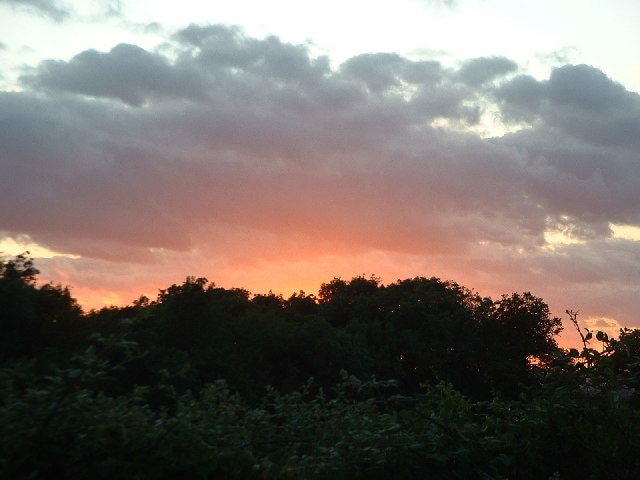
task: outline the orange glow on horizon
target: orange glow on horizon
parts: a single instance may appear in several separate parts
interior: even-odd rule
[[[534,288],[527,288],[527,279],[518,279],[518,283],[512,283],[512,279],[498,278],[472,266],[465,269],[467,262],[456,258],[427,258],[406,254],[372,251],[358,255],[317,255],[313,250],[306,258],[301,248],[296,251],[293,259],[282,253],[278,258],[273,251],[268,259],[252,263],[250,259],[258,256],[249,251],[245,260],[216,263],[214,259],[208,264],[186,256],[181,264],[173,258],[159,264],[135,265],[121,264],[113,271],[100,271],[100,263],[91,271],[73,267],[71,262],[66,269],[58,265],[50,269],[43,269],[40,278],[43,283],[50,281],[70,287],[72,296],[76,299],[85,312],[106,307],[122,307],[130,305],[143,295],[154,301],[160,291],[174,284],[182,284],[187,276],[204,277],[218,288],[242,288],[253,294],[266,294],[270,292],[288,298],[293,294],[302,291],[309,295],[317,295],[322,284],[337,278],[348,280],[358,276],[377,276],[384,286],[399,280],[417,277],[434,277],[455,282],[484,296],[497,300],[503,294],[527,291],[539,296],[549,305],[553,315],[565,319],[563,332],[555,339],[562,348],[581,348],[579,337],[563,314],[565,309],[564,298],[547,298]],[[584,325],[595,331],[596,324],[592,322]],[[608,319],[608,324],[618,326],[614,319]]]

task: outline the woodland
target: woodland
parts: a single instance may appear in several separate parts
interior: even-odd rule
[[[33,260],[28,253],[0,260],[0,479],[212,479],[216,478],[309,479],[371,478],[376,479],[640,479],[640,330],[623,329],[616,338],[581,327],[579,313],[568,309],[564,324],[578,330],[581,348],[561,349],[557,342],[563,320],[553,316],[544,300],[529,292],[507,294],[492,300],[456,283],[433,277],[416,277],[383,285],[378,277],[335,278],[321,285],[318,294],[253,294],[241,288],[222,289],[206,279],[191,277],[159,291],[156,299],[141,297],[127,306],[83,311],[67,286],[41,282]]]

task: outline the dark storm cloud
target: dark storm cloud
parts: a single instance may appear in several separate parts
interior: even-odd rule
[[[0,0],[0,4],[4,3],[14,7],[30,10],[44,16],[48,17],[57,22],[64,20],[70,15],[69,9],[62,3],[55,0]]]

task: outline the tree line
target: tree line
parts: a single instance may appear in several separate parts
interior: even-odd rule
[[[2,387],[0,413],[0,470],[5,478],[418,478],[637,478],[640,462],[636,457],[640,434],[631,426],[640,419],[637,385],[640,368],[640,331],[622,330],[618,339],[580,329],[576,312],[566,312],[584,341],[582,350],[560,348],[555,340],[563,325],[543,300],[529,292],[507,294],[494,301],[451,281],[419,276],[384,285],[375,277],[336,278],[321,285],[317,296],[300,291],[286,298],[272,293],[255,295],[241,288],[222,289],[204,278],[190,277],[159,292],[155,301],[142,296],[130,305],[83,312],[67,286],[37,283],[38,271],[27,254],[0,262],[0,380]]]

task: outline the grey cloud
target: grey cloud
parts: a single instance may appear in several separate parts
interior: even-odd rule
[[[69,62],[47,61],[20,77],[23,84],[34,89],[80,94],[101,98],[118,99],[132,106],[138,106],[154,100],[181,98],[201,102],[217,97],[219,101],[246,103],[252,101],[263,102],[267,100],[278,101],[302,108],[308,105],[309,101],[339,104],[349,100],[345,97],[358,92],[341,81],[325,81],[330,72],[328,59],[324,57],[312,59],[304,46],[285,44],[275,37],[259,40],[246,38],[239,29],[222,26],[202,27],[192,26],[175,35],[181,44],[175,61],[133,45],[120,44],[107,53],[91,50],[80,53]]]
[[[585,65],[577,66],[567,66],[554,70],[546,86],[549,103],[547,118],[549,122],[559,126],[569,133],[583,140],[608,145],[640,145],[640,95],[626,91],[623,86],[611,80],[599,70]]]
[[[396,54],[386,53],[364,54],[351,58],[342,65],[339,72],[359,82],[364,83],[369,91],[375,94],[397,95],[409,98],[406,107],[414,111],[423,119],[440,117],[457,120],[467,124],[474,124],[478,122],[481,114],[481,108],[477,105],[468,105],[477,99],[478,92],[469,86],[468,82],[474,74],[478,80],[481,76],[498,75],[499,66],[495,65],[492,59],[482,59],[478,62],[471,62],[463,74],[443,68],[439,62],[431,61],[411,61]],[[487,74],[487,68],[493,68],[493,73]]]
[[[65,20],[70,14],[69,8],[61,2],[54,0],[0,0],[0,4],[3,3],[7,4],[13,7],[24,8],[35,12],[41,15],[48,17],[57,22]]]
[[[406,103],[406,94],[419,96],[419,92],[429,90],[428,94],[435,96],[445,92],[434,92],[432,88],[440,83],[443,77],[443,70],[438,62],[420,61],[414,62],[394,54],[379,54],[361,55],[348,60],[336,71],[331,71],[327,57],[311,58],[306,46],[285,44],[273,36],[260,40],[247,38],[240,29],[232,27],[192,25],[175,36],[185,47],[180,61],[185,64],[193,63],[206,68],[210,75],[215,75],[218,85],[224,88],[231,86],[236,96],[260,102],[268,99],[296,108],[316,109],[326,107],[333,109],[351,107],[362,104],[370,93],[387,97],[385,108],[392,112],[398,110],[391,104]],[[438,112],[421,112],[426,116],[436,116],[446,109],[447,116],[460,115],[457,105],[465,99],[463,93],[447,101],[456,103],[444,109],[437,106]],[[427,108],[432,104],[425,101]]]
[[[569,218],[565,216],[553,217],[547,222],[547,226],[550,230],[560,232],[568,238],[572,240],[585,241],[597,240],[609,237],[612,233],[610,226],[608,221],[594,221],[588,218],[587,221],[576,222],[576,218]],[[578,220],[585,220],[582,217]]]
[[[372,124],[364,115],[391,120],[398,126],[423,120],[444,117],[470,124],[476,123],[482,113],[477,106],[465,104],[475,99],[477,93],[464,84],[456,83],[453,72],[443,70],[439,63],[423,61],[414,62],[394,54],[363,55],[349,60],[337,70],[332,70],[326,57],[312,58],[305,46],[286,44],[273,36],[260,40],[246,37],[238,28],[222,26],[192,26],[177,33],[178,48],[175,61],[132,45],[120,44],[107,53],[90,50],[80,53],[69,62],[47,61],[21,77],[23,84],[34,89],[120,100],[133,107],[164,99],[184,99],[206,103],[211,107],[242,109],[261,105],[265,108],[305,112],[312,115],[330,111],[333,117],[338,112],[346,113],[345,121]],[[384,96],[383,103],[370,102],[367,97],[371,94]]]
[[[198,82],[198,76],[191,75],[189,71],[178,71],[172,67],[166,58],[149,52],[135,45],[119,44],[106,54],[92,50],[80,53],[68,62],[49,60],[41,63],[35,72],[23,75],[20,80],[27,86],[38,89],[82,94],[95,97],[114,98],[133,106],[144,104],[150,96],[160,96],[201,98],[203,94],[202,87]]]
[[[500,86],[495,93],[498,99],[502,102],[505,119],[518,121],[538,118],[546,125],[583,141],[597,144],[624,147],[637,147],[640,143],[640,95],[625,90],[623,86],[613,81],[598,69],[584,65],[569,65],[553,70],[549,80],[540,82],[530,77],[520,76]]]
[[[234,27],[190,27],[176,34],[177,56],[170,58],[129,45],[119,45],[107,53],[83,52],[69,62],[46,62],[24,78],[25,85],[42,93],[0,94],[0,163],[3,229],[33,234],[63,244],[65,236],[74,236],[75,251],[103,256],[111,249],[97,244],[186,250],[207,236],[208,228],[245,228],[311,239],[322,227],[331,232],[326,242],[423,254],[434,251],[461,252],[480,240],[534,251],[544,242],[544,229],[554,226],[591,241],[609,236],[608,221],[640,224],[636,207],[639,203],[637,149],[631,139],[617,147],[606,141],[583,140],[560,116],[582,104],[582,123],[611,121],[624,114],[633,125],[634,94],[619,90],[611,80],[585,91],[627,100],[626,110],[583,106],[587,100],[562,92],[568,78],[576,74],[578,84],[597,85],[598,74],[589,70],[555,71],[545,82],[521,75],[493,88],[486,82],[512,72],[516,65],[502,59],[474,59],[457,71],[445,69],[437,62],[415,62],[394,54],[360,55],[333,70],[325,57],[313,58],[304,46],[286,44],[275,38],[253,39]],[[533,119],[529,127],[500,139],[483,140],[470,133],[453,133],[430,126],[437,117],[470,124],[477,122],[492,89],[504,112]],[[112,102],[89,102],[84,96],[117,100]],[[563,98],[551,102],[552,93]],[[145,103],[145,108],[127,108]]]
[[[410,106],[414,110],[425,119],[443,118],[457,120],[473,124],[478,120],[481,108],[477,105],[469,105],[469,103],[476,99],[474,93],[466,88],[454,83],[445,82],[441,85],[435,87],[425,86],[414,93]]]
[[[543,213],[552,219],[560,230],[565,229],[577,238],[585,240],[606,237],[610,234],[608,223],[640,224],[640,213],[636,206],[640,201],[640,194],[637,187],[640,181],[640,172],[637,162],[637,154],[623,149],[607,147],[597,147],[585,143],[581,144],[551,129],[537,127],[531,130],[524,130],[501,139],[500,143],[526,151],[529,157],[528,175],[523,178],[523,190],[539,204]]]
[[[85,149],[96,139],[95,132],[91,131],[90,126],[95,121],[95,117],[102,117],[104,112],[95,113],[90,106],[75,104],[67,104],[53,100],[39,100],[28,94],[0,92],[0,103],[2,107],[0,114],[0,149],[4,160],[1,165],[11,174],[2,179],[7,182],[6,188],[12,190],[17,182],[12,182],[11,176],[22,176],[26,179],[33,175],[32,181],[37,182],[41,178],[48,180],[59,171],[78,168],[99,153],[98,149]]]
[[[195,107],[178,112],[116,109],[92,116],[83,111],[82,102],[52,102],[23,95],[0,97],[3,125],[21,120],[15,131],[6,131],[2,149],[2,169],[12,173],[3,177],[2,192],[7,197],[2,206],[3,228],[49,238],[84,238],[87,246],[98,240],[119,244],[184,249],[193,243],[198,224],[228,224],[308,235],[323,226],[337,236],[348,235],[352,245],[372,244],[418,252],[427,246],[433,251],[452,248],[457,242],[438,240],[457,225],[439,217],[443,207],[453,213],[478,206],[459,197],[473,185],[455,171],[471,167],[463,162],[454,163],[440,174],[437,163],[447,161],[436,149],[429,159],[416,149],[417,158],[385,155],[382,138],[362,139],[369,130],[344,123],[352,132],[345,132],[340,124],[324,132],[321,124],[305,126],[301,118],[247,117],[239,121],[223,111],[199,112],[200,121],[181,126],[181,117],[197,115]],[[477,189],[489,209],[499,206],[485,190]],[[297,168],[299,154],[313,156],[314,162]],[[410,206],[411,215],[398,216],[399,206]],[[392,241],[385,237],[391,224],[396,225]],[[476,234],[491,234],[479,221]],[[449,144],[450,156],[460,154]],[[93,104],[92,109],[105,109],[104,104]],[[272,212],[278,219],[263,214],[264,210]],[[42,144],[40,152],[28,146]],[[336,141],[345,146],[335,151]],[[89,253],[79,246],[75,252]],[[101,249],[91,247],[96,256]],[[460,206],[446,204],[459,201]]]
[[[638,274],[640,270],[640,245],[635,241],[620,239],[607,239],[578,244],[570,244],[558,247],[554,253],[543,257],[537,257],[535,261],[544,266],[544,270],[555,276],[562,281],[575,285],[602,285],[608,282],[616,283],[622,285],[632,285],[637,282]]]
[[[481,57],[468,60],[464,62],[457,73],[461,81],[472,86],[480,86],[517,70],[517,64],[512,60],[502,57]]]
[[[193,24],[188,27],[179,31],[175,34],[175,38],[180,41],[200,48],[207,46],[209,50],[218,50],[218,61],[222,58],[227,58],[230,63],[236,55],[230,55],[224,52],[237,50],[237,45],[241,42],[247,39],[242,29],[236,26],[216,25],[199,25]]]
[[[403,58],[396,54],[364,54],[350,59],[343,64],[341,68],[343,72],[365,83],[372,91],[377,93],[399,85],[401,80],[398,77],[398,72],[407,61]]]
[[[636,206],[640,204],[638,150],[640,146],[640,95],[627,91],[596,68],[581,65],[567,66],[553,70],[548,80],[540,81],[524,76],[516,77],[496,89],[495,94],[500,101],[505,120],[529,122],[530,126],[496,141],[526,151],[531,157],[532,166],[537,165],[530,177],[530,190],[538,193],[539,201],[550,217],[561,223],[563,218],[569,218],[571,225],[570,230],[577,238],[590,239],[609,236],[609,222],[635,224],[640,223],[640,214]]]
[[[408,82],[418,85],[429,84],[435,84],[441,81],[442,79],[443,70],[440,63],[436,61],[413,61],[406,64],[402,71],[403,79]]]
[[[371,91],[378,93],[388,89],[402,86],[403,82],[421,85],[427,84],[431,85],[439,83],[442,77],[443,70],[439,62],[413,62],[393,53],[380,53],[376,54],[364,54],[351,58],[341,65],[341,72],[366,84]]]
[[[600,113],[611,112],[617,109],[625,107],[629,96],[623,86],[614,82],[598,69],[585,65],[572,66],[568,65],[553,70],[547,85],[547,93],[549,100],[555,104],[572,107],[586,113]]]
[[[298,82],[315,81],[319,75],[329,74],[329,63],[325,56],[312,61],[306,46],[283,43],[276,37],[271,36],[261,40],[246,37],[240,28],[219,25],[208,26],[191,25],[176,34],[175,38],[189,48],[184,53],[184,58],[190,58],[207,68],[222,69],[238,69],[244,72],[257,73],[288,82]]]
[[[421,265],[473,270],[480,281],[490,275],[503,277],[505,292],[517,288],[537,290],[561,308],[597,308],[597,300],[637,306],[638,263],[638,242],[612,240],[609,223],[640,225],[640,146],[636,129],[640,113],[637,94],[627,91],[593,67],[568,66],[552,71],[547,80],[515,75],[515,64],[504,59],[474,59],[453,70],[435,61],[417,61],[387,53],[355,56],[334,69],[326,57],[313,57],[305,46],[288,44],[273,37],[255,40],[234,27],[190,26],[172,38],[175,51],[149,52],[132,45],[118,45],[109,52],[84,51],[68,62],[45,62],[24,76],[24,92],[0,92],[0,230],[28,234],[35,241],[58,250],[83,255],[82,264],[102,268],[123,261],[144,265],[144,272],[164,271],[169,281],[176,281],[164,258],[189,258],[190,268],[215,255],[214,265],[254,265],[284,250],[294,256],[348,255],[374,251],[421,259]],[[437,127],[441,118],[457,127],[475,123],[493,101],[501,110],[505,123],[519,125],[519,131],[486,140],[470,132]],[[547,229],[563,231],[583,244],[543,248]],[[565,290],[582,303],[562,305]],[[619,290],[603,292],[602,285],[609,280]]]
[[[503,102],[502,111],[503,115],[506,120],[515,122],[522,121],[532,121],[538,113],[539,106],[545,94],[543,85],[532,77],[527,75],[519,75],[508,82],[499,86],[496,90],[495,95]]]

